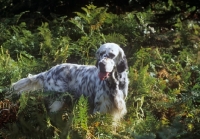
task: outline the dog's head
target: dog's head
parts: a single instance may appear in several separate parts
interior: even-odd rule
[[[110,73],[115,69],[120,73],[124,71],[128,68],[126,57],[124,53],[124,52],[120,46],[114,43],[108,43],[101,45],[99,49],[97,50],[96,55],[97,61],[96,65],[99,71],[99,77],[102,81],[103,80],[109,77]]]

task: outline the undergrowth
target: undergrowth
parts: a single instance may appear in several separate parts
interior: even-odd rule
[[[0,32],[0,76],[0,90],[1,96],[0,109],[1,115],[6,109],[14,107],[11,102],[5,101],[4,97],[5,89],[10,87],[12,83],[28,75],[29,73],[34,74],[47,70],[51,67],[59,63],[70,62],[81,64],[95,64],[95,60],[94,55],[98,47],[105,42],[114,42],[119,44],[124,50],[128,59],[129,69],[129,93],[126,101],[128,112],[116,128],[112,128],[112,121],[110,115],[102,115],[100,114],[90,115],[89,112],[88,100],[82,96],[79,100],[74,100],[73,97],[65,93],[62,94],[67,101],[66,106],[60,111],[56,113],[49,113],[46,104],[46,100],[49,96],[44,92],[34,92],[26,93],[12,103],[17,105],[16,119],[12,121],[8,120],[14,112],[6,113],[6,117],[0,117],[0,132],[1,138],[65,138],[69,139],[74,138],[106,138],[119,139],[123,138],[144,139],[192,139],[200,137],[200,111],[198,108],[200,104],[200,99],[199,95],[200,89],[200,67],[199,69],[200,60],[199,33],[200,29],[198,21],[188,19],[186,20],[180,20],[188,13],[181,13],[163,22],[163,24],[173,24],[170,28],[166,28],[160,25],[158,26],[155,21],[160,19],[159,14],[163,14],[171,9],[179,11],[175,4],[171,0],[165,3],[158,1],[153,8],[146,9],[142,12],[138,12],[134,11],[120,15],[116,15],[108,12],[106,8],[92,5],[88,5],[82,8],[83,12],[76,12],[76,17],[69,19],[62,17],[56,17],[53,21],[45,22],[34,28],[30,28],[26,22],[20,21],[20,17],[25,13],[21,13],[10,21],[14,25],[9,25],[1,21],[0,28],[4,32]],[[195,7],[189,7],[188,12],[195,11]],[[160,5],[165,5],[165,10],[159,9]]]

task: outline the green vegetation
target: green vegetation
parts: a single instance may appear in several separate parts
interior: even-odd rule
[[[193,6],[188,3],[169,0],[167,1],[151,1],[150,4],[142,9],[134,10],[118,15],[110,12],[108,8],[95,6],[90,4],[83,7],[70,18],[65,15],[61,16],[55,15],[48,19],[43,20],[34,24],[23,17],[30,11],[24,11],[11,17],[1,18],[0,27],[0,113],[0,138],[16,139],[17,138],[33,138],[80,139],[84,138],[121,139],[195,139],[200,138],[200,44],[199,10],[197,6]],[[67,93],[62,94],[66,101],[66,105],[62,110],[57,113],[49,113],[46,107],[46,100],[49,96],[44,92],[32,92],[24,94],[19,99],[16,95],[9,101],[5,99],[5,94],[12,83],[24,77],[28,76],[29,73],[34,74],[47,70],[51,67],[59,63],[70,62],[81,64],[95,64],[95,59],[94,54],[98,47],[105,42],[115,42],[122,46],[127,56],[129,67],[129,79],[130,81],[128,99],[126,100],[128,112],[117,128],[113,129],[110,115],[102,115],[98,114],[92,115],[88,115],[88,104],[87,99],[82,96],[79,100],[75,100]],[[9,11],[2,8],[0,10],[8,15]],[[38,13],[34,20],[43,16]]]

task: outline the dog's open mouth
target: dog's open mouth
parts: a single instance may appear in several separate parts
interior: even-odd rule
[[[109,73],[111,72],[99,72],[99,76],[100,80],[104,80],[108,78],[109,77]]]

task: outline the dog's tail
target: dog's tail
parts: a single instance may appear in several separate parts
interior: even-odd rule
[[[13,83],[11,87],[14,93],[18,93],[21,94],[23,92],[33,91],[43,89],[43,82],[41,78],[39,78],[39,75],[33,75],[29,74],[27,78],[20,79],[20,80],[14,83]]]

